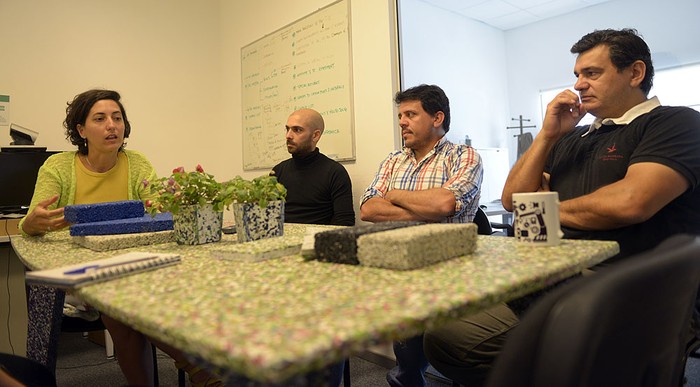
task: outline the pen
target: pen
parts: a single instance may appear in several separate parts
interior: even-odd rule
[[[93,270],[117,266],[128,265],[133,263],[140,262],[153,259],[153,258],[157,258],[157,255],[153,255],[127,262],[116,263],[105,265],[90,265],[71,270],[64,272],[64,275],[68,275],[85,274],[89,270]]]

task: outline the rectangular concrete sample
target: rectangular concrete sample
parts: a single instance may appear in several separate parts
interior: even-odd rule
[[[316,253],[316,260],[328,262],[358,265],[360,263],[357,258],[357,240],[360,236],[364,235],[393,229],[409,227],[423,224],[422,222],[408,221],[392,221],[344,228],[317,233],[315,236],[314,248]]]
[[[130,234],[106,235],[97,235],[75,236],[72,237],[73,242],[79,245],[95,251],[107,251],[111,250],[122,249],[139,246],[147,246],[166,243],[175,241],[174,231],[170,230],[164,231]]]
[[[164,231],[173,229],[172,213],[160,213],[153,217],[149,214],[137,218],[121,219],[99,222],[77,224],[70,226],[70,236],[100,235],[131,234],[138,233]]]
[[[70,205],[64,207],[64,217],[67,222],[79,224],[130,218],[139,218],[144,216],[145,212],[144,206],[142,202],[138,200],[128,200],[124,201],[107,202],[90,204]]]
[[[453,258],[470,254],[476,250],[477,232],[477,224],[469,223],[463,224],[428,224],[402,229],[379,232],[360,236],[357,241],[358,246],[357,257],[360,265],[399,270],[409,270],[422,267]]]

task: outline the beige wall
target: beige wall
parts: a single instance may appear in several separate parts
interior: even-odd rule
[[[111,88],[120,91],[132,126],[128,147],[142,151],[150,158],[160,174],[182,163],[192,169],[197,162],[207,165],[217,161],[204,148],[211,142],[216,147],[220,142],[210,141],[221,128],[221,76],[219,12],[218,2],[158,1],[96,2],[88,0],[49,1],[0,0],[0,94],[11,95],[11,121],[40,132],[37,144],[56,150],[75,149],[65,138],[62,126],[66,104],[76,94],[93,87]],[[0,138],[4,146],[11,140],[5,129]]]
[[[86,0],[0,0],[0,94],[11,95],[10,121],[40,132],[37,144],[53,150],[74,149],[65,139],[61,125],[65,115],[65,103],[78,93],[95,86],[120,90],[133,128],[128,147],[146,153],[161,176],[180,164],[191,170],[198,163],[222,180],[238,175],[254,177],[267,171],[241,171],[240,47],[331,3],[327,0],[190,1],[176,0],[105,2]],[[353,181],[356,202],[371,179],[379,163],[398,143],[392,95],[398,86],[394,53],[393,0],[351,0],[356,161],[345,163]],[[7,146],[11,140],[5,125],[0,134],[0,145]]]

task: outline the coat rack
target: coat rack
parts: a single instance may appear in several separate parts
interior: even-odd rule
[[[530,128],[536,128],[536,125],[524,125],[524,122],[530,122],[530,119],[524,119],[522,115],[519,115],[519,118],[512,118],[511,121],[518,121],[518,126],[510,126],[506,129],[519,129],[520,133],[513,136],[517,138],[518,149],[517,154],[517,158],[519,159],[531,145],[533,141],[532,133],[528,132],[524,132],[523,129]]]

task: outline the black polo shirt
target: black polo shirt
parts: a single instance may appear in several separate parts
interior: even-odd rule
[[[563,227],[566,238],[585,239],[614,240],[620,242],[621,252],[616,259],[652,248],[669,236],[679,233],[700,234],[700,135],[700,113],[690,108],[659,106],[649,112],[641,115],[627,125],[605,125],[582,137],[589,127],[578,127],[560,139],[551,152],[544,170],[550,174],[550,189],[558,192],[562,201],[585,195],[624,178],[630,165],[641,162],[653,162],[665,165],[679,172],[689,181],[689,189],[645,222],[613,230],[597,231],[586,231]]]

